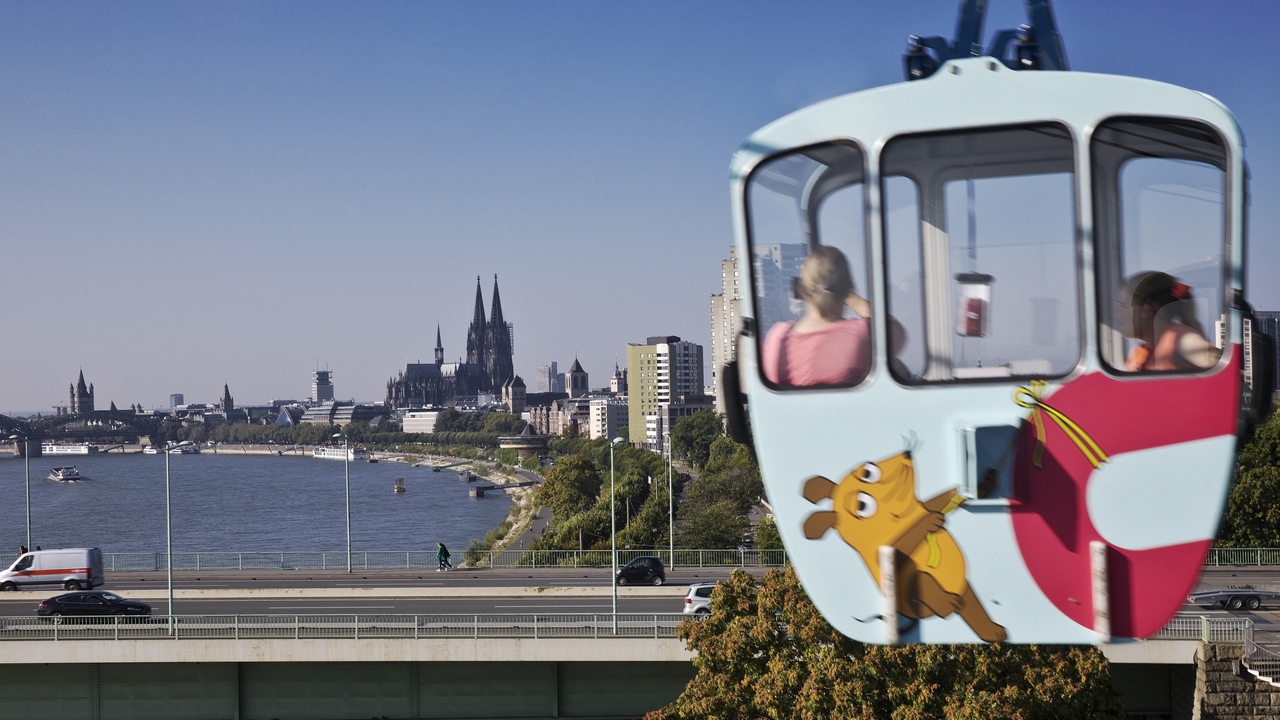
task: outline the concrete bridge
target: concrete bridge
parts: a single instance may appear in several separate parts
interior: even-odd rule
[[[54,624],[31,617],[0,618],[0,717],[88,719],[137,718],[287,718],[313,720],[356,718],[634,718],[673,700],[693,676],[692,653],[674,635],[680,614],[524,614],[500,615],[287,615],[155,617],[148,623]],[[1154,640],[1103,646],[1129,710],[1182,719],[1204,683],[1206,648],[1242,646],[1252,625],[1246,619],[1181,616]],[[404,587],[315,590],[180,590],[183,601],[214,594],[230,597],[257,595],[376,598],[379,594],[404,596]],[[544,588],[485,588],[492,595],[543,594]],[[562,588],[558,591],[595,597],[612,591],[607,587]],[[633,592],[670,593],[677,588],[628,588]],[[129,594],[159,601],[162,590]]]

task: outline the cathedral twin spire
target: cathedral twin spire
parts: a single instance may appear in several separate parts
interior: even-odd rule
[[[491,313],[486,321],[480,276],[477,281],[473,319],[467,335],[467,363],[481,372],[478,389],[485,391],[498,391],[506,381],[514,376],[513,353],[510,329],[503,316],[497,277],[495,273]],[[436,346],[440,346],[438,329]],[[442,348],[437,351],[440,357],[443,352]]]

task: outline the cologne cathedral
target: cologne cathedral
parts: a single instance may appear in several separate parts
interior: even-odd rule
[[[404,371],[387,382],[386,405],[392,409],[435,406],[475,405],[477,395],[500,395],[504,385],[514,378],[512,328],[503,317],[496,274],[491,307],[487,320],[479,277],[477,281],[473,318],[467,334],[466,362],[445,363],[444,350],[438,325],[433,363],[409,363]]]

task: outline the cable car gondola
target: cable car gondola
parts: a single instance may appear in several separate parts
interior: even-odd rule
[[[736,365],[723,375],[731,382],[730,424],[741,437],[748,406],[751,438],[789,557],[816,607],[842,633],[864,642],[1094,643],[1149,636],[1165,625],[1193,587],[1219,522],[1233,470],[1238,435],[1270,400],[1270,386],[1245,376],[1244,368],[1271,362],[1246,353],[1243,279],[1246,179],[1241,133],[1227,108],[1203,93],[1145,79],[1069,71],[1047,0],[1028,1],[1029,26],[997,34],[989,55],[977,50],[984,2],[965,0],[955,42],[912,37],[905,60],[908,81],[830,99],[783,117],[750,136],[731,161],[737,260],[751,290],[743,293]]]

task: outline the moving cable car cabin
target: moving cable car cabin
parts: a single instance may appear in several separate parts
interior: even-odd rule
[[[747,404],[755,450],[788,554],[814,605],[842,633],[864,642],[1093,643],[1148,636],[1165,625],[1194,585],[1219,523],[1233,471],[1237,441],[1270,403],[1270,345],[1261,336],[1246,353],[1244,288],[1246,176],[1240,132],[1227,109],[1205,94],[1149,80],[1069,71],[1047,0],[1028,1],[1029,27],[998,33],[989,55],[977,56],[984,2],[965,0],[955,41],[914,37],[906,55],[907,82],[837,97],[790,114],[750,136],[731,162],[737,258],[751,291],[744,293],[736,367],[726,368],[732,432],[743,438]]]

